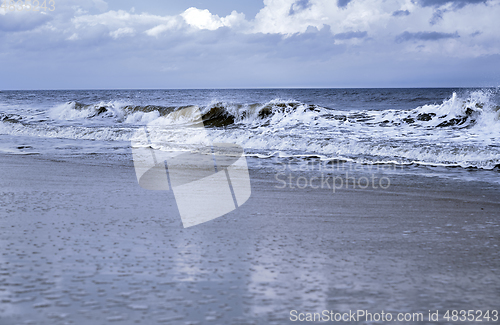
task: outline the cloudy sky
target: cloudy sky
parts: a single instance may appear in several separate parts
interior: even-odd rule
[[[197,88],[334,87],[411,87],[500,86],[500,0],[241,0],[237,1],[193,0],[178,1],[90,0],[53,0],[54,10],[45,12],[0,10],[0,89]]]

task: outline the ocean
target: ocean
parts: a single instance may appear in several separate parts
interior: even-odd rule
[[[498,88],[474,89],[422,89],[299,89],[167,90],[68,90],[0,91],[0,135],[3,139],[0,151],[13,154],[63,155],[113,154],[124,159],[130,159],[131,140],[138,129],[148,124],[155,125],[159,132],[153,141],[154,149],[169,150],[166,144],[184,146],[194,145],[199,139],[187,136],[167,117],[171,112],[190,106],[198,107],[202,114],[209,140],[213,142],[237,144],[244,148],[246,155],[265,159],[273,156],[298,157],[317,157],[322,160],[344,161],[362,164],[394,164],[404,166],[428,166],[467,169],[496,170],[500,165],[500,92]],[[183,123],[193,122],[188,117]]]

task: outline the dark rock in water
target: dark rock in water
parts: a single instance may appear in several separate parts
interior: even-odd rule
[[[460,118],[454,118],[443,122],[436,126],[439,127],[446,127],[450,126],[461,125],[465,123],[467,119],[467,117],[464,117]]]
[[[428,121],[433,120],[431,119],[437,115],[434,113],[422,113],[417,116],[417,120],[422,121]]]
[[[99,108],[96,113],[97,116],[102,114],[108,111],[107,110],[105,107],[99,107]]]
[[[374,119],[373,118],[373,117],[365,113],[354,113],[349,115],[349,121],[356,122],[366,122]]]
[[[297,103],[291,102],[289,103],[280,103],[274,104],[275,107],[284,108],[291,108],[295,109],[301,104]]]
[[[415,121],[414,119],[410,117],[405,117],[407,118],[403,118],[403,122],[404,121],[409,124],[414,123]]]
[[[333,118],[337,120],[344,121],[348,120],[346,119],[348,118],[344,115],[334,115]]]
[[[290,112],[296,110],[299,106],[303,105],[299,103],[290,102],[292,103],[286,103],[268,104],[260,109],[259,113],[258,114],[259,118],[264,118],[269,116],[276,112],[283,113]],[[310,111],[313,111],[320,112],[319,106],[315,105],[306,105],[305,108]]]
[[[106,113],[108,111],[107,108],[103,107],[99,107],[94,114],[91,115],[86,118],[93,118],[102,114]]]
[[[469,106],[465,111],[465,116],[463,116],[459,118],[453,118],[449,120],[443,122],[436,126],[441,127],[447,127],[451,126],[462,125],[466,123],[467,121],[471,122],[468,124],[472,124],[476,122],[475,115],[473,115],[478,113],[471,108]],[[446,117],[446,114],[445,116],[442,117]]]
[[[19,123],[22,118],[17,116],[11,115],[13,114],[9,114],[3,115],[5,114],[0,114],[0,121],[5,122],[15,123]]]
[[[260,109],[259,113],[258,114],[259,118],[265,118],[271,115],[276,112],[284,113],[285,112],[294,110],[300,105],[297,103],[279,103],[275,104],[268,104]]]
[[[318,106],[314,105],[308,105],[307,108],[309,111],[313,111],[320,112],[320,108],[319,110]]]

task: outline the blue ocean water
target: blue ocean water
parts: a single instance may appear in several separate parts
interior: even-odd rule
[[[476,89],[251,89],[229,90],[74,90],[0,91],[0,150],[12,154],[46,154],[129,153],[132,137],[137,129],[149,123],[156,126],[166,135],[155,143],[156,149],[168,150],[162,141],[187,146],[196,141],[180,133],[176,134],[167,115],[183,107],[196,106],[202,113],[208,136],[212,142],[227,142],[242,145],[247,155],[265,158],[273,155],[296,156],[316,156],[322,159],[339,159],[356,163],[386,163],[408,165],[423,165],[496,170],[500,165],[500,92],[498,88]]]

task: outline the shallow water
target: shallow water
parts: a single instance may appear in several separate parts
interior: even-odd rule
[[[319,170],[308,170],[299,162],[286,158],[278,160],[250,158],[252,189],[252,197],[241,208],[210,222],[184,230],[171,192],[143,190],[137,185],[131,159],[110,159],[110,155],[97,155],[71,158],[11,155],[2,155],[0,210],[0,319],[2,324],[149,324],[156,323],[179,324],[290,324],[290,310],[305,312],[364,310],[372,312],[420,312],[427,315],[428,310],[463,309],[485,310],[494,309],[499,298],[498,249],[500,235],[498,187],[490,183],[432,176],[397,170],[381,170],[376,175],[390,178],[391,186],[386,189],[341,189],[285,187],[274,178],[278,172],[290,173],[294,178],[318,176]],[[359,167],[351,171],[350,177],[369,176],[371,172]],[[346,170],[335,167],[328,175],[342,175]]]

